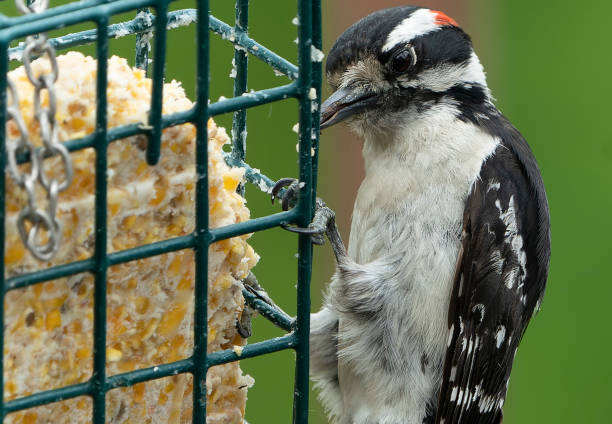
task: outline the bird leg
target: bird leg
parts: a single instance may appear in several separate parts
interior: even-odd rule
[[[325,203],[322,199],[317,197],[315,207],[315,214],[311,223],[308,227],[304,228],[297,227],[286,224],[280,224],[284,229],[301,234],[307,234],[312,236],[312,243],[319,245],[324,244],[324,236],[326,235],[329,240],[338,263],[344,262],[347,256],[346,249],[342,240],[335,222],[335,213]],[[284,211],[288,210],[289,206],[293,206],[297,203],[297,199],[299,195],[299,181],[289,178],[283,178],[276,183],[272,190],[271,195],[273,204],[275,199],[283,188],[286,188],[285,192],[281,194],[281,204]]]

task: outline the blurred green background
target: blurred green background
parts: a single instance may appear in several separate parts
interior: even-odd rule
[[[456,19],[473,38],[474,45],[488,73],[489,83],[499,107],[527,138],[541,166],[551,206],[553,251],[547,294],[540,314],[533,320],[516,357],[505,412],[505,424],[528,423],[608,423],[612,414],[612,366],[610,362],[612,285],[606,266],[611,261],[611,197],[612,137],[609,126],[612,56],[607,54],[611,38],[603,17],[612,14],[612,3],[600,1],[573,2],[562,0],[553,3],[522,0],[474,0],[458,1],[419,1],[422,6],[443,10]],[[290,130],[297,121],[297,104],[293,99],[253,108],[248,111],[248,138],[247,161],[274,179],[297,175],[296,134]],[[343,237],[347,240],[352,200],[362,174],[359,140],[341,128],[333,128],[321,138],[320,194],[337,213]],[[248,395],[247,420],[251,423],[291,423],[294,353],[286,351],[241,362],[243,369],[257,380]],[[262,258],[254,271],[271,296],[289,313],[295,313],[297,238],[281,229],[274,229],[255,234],[250,241]],[[295,63],[297,28],[290,22],[296,14],[296,1],[254,0],[250,10],[250,36]],[[395,1],[340,0],[324,2],[324,52],[328,51],[335,38],[354,21],[377,9],[406,3]],[[195,33],[193,27],[170,31],[166,78],[182,81],[189,96],[193,99],[195,76]],[[233,80],[229,77],[234,48],[214,35],[211,44],[211,102],[222,96],[231,97]],[[312,291],[314,312],[320,306],[322,290],[334,269],[330,247],[316,247]],[[260,89],[285,84],[289,80],[275,75],[270,69],[252,57],[249,62],[249,88]],[[247,186],[247,201],[253,217],[279,211],[257,187]],[[212,13],[230,24],[234,22],[234,8],[231,0],[212,0]],[[252,342],[282,334],[263,318],[256,318]],[[111,41],[111,53],[133,59],[134,36]],[[310,423],[327,423],[313,392]],[[0,13],[15,15],[13,2],[1,2]],[[172,9],[194,7],[194,1],[181,0],[172,4]],[[231,114],[217,118],[218,124],[231,128]],[[93,46],[80,49],[94,55]],[[87,24],[69,31],[93,27]]]

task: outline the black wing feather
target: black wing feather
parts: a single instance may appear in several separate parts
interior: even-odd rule
[[[522,335],[544,292],[550,253],[549,218],[546,197],[537,165],[524,139],[502,116],[494,127],[503,129],[501,134],[493,134],[503,141],[481,169],[480,178],[474,185],[466,203],[461,252],[458,264],[449,312],[449,339],[437,409],[436,424],[497,424],[502,422],[502,409],[514,356]]]

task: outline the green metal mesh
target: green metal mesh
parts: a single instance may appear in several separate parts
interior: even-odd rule
[[[109,390],[180,373],[191,373],[194,379],[193,398],[193,423],[206,423],[206,371],[212,366],[286,349],[294,349],[296,353],[294,403],[294,423],[308,423],[308,345],[312,248],[309,236],[298,235],[299,248],[297,298],[297,317],[289,322],[266,304],[245,293],[245,299],[276,325],[288,331],[286,336],[247,345],[239,357],[232,349],[207,354],[207,260],[209,245],[217,241],[289,223],[305,226],[311,221],[315,196],[318,152],[318,111],[312,111],[312,102],[320,102],[321,69],[311,52],[312,47],[321,48],[321,19],[320,0],[299,0],[297,14],[299,21],[298,67],[248,37],[248,0],[236,0],[236,26],[231,26],[209,15],[208,0],[195,0],[196,8],[168,12],[169,0],[84,0],[47,10],[42,13],[16,17],[0,16],[0,89],[0,118],[3,128],[0,133],[0,169],[6,168],[5,141],[7,72],[10,58],[19,53],[19,48],[9,48],[10,42],[25,36],[85,22],[93,22],[97,29],[69,35],[50,40],[57,49],[96,42],[98,65],[97,77],[96,130],[89,136],[65,142],[70,152],[90,147],[96,150],[95,251],[91,258],[5,279],[4,261],[0,262],[1,293],[0,318],[4,328],[4,297],[8,291],[84,272],[92,273],[95,278],[94,298],[93,373],[89,381],[31,395],[0,403],[0,418],[19,410],[85,395],[93,399],[93,423],[105,423],[105,395]],[[208,224],[207,124],[208,117],[234,112],[233,135],[246,134],[246,108],[294,97],[299,103],[299,180],[304,183],[297,206],[291,210],[211,230]],[[176,251],[194,248],[196,261],[194,347],[192,356],[183,360],[110,376],[106,376],[106,274],[110,266]],[[107,253],[107,143],[138,134],[148,137],[147,160],[151,166],[159,161],[162,129],[189,122],[197,128],[196,149],[196,229],[192,234],[112,253]],[[119,31],[137,35],[136,65],[146,69],[148,53],[139,37],[152,30],[155,34],[152,72],[153,86],[148,126],[129,125],[107,129],[106,109],[108,40]],[[197,89],[195,106],[188,111],[167,115],[161,113],[167,29],[197,21]],[[208,104],[209,83],[209,38],[210,30],[240,47],[235,53],[236,75],[233,98]],[[290,84],[257,91],[245,96],[247,76],[247,56],[243,49],[293,80]],[[246,138],[236,135],[226,160],[230,165],[245,167],[247,181],[270,187],[274,182],[245,164]],[[112,16],[130,11],[141,12],[130,22],[108,25]],[[0,219],[5,220],[5,172],[0,172]],[[0,256],[4,257],[5,224],[0,226]],[[3,351],[3,333],[0,331],[0,351]],[[29,158],[23,155],[18,162],[27,162]],[[312,89],[316,90],[316,99],[312,98]]]

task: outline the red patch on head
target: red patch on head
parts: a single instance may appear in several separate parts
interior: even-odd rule
[[[443,26],[454,26],[458,27],[459,26],[456,21],[448,16],[442,12],[438,11],[432,11],[432,12],[435,16],[435,21],[436,25]]]

